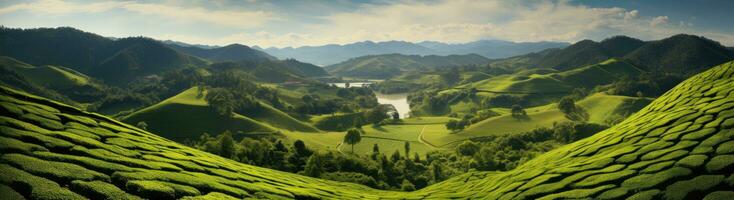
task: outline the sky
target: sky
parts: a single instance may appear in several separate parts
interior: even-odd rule
[[[270,47],[293,47],[351,43],[368,40],[375,41],[399,40],[412,42],[435,41],[450,43],[463,43],[485,39],[493,39],[520,42],[549,41],[574,42],[585,39],[600,40],[617,35],[626,35],[646,40],[656,40],[680,33],[700,35],[718,41],[727,46],[734,46],[734,15],[731,10],[734,6],[734,0],[600,0],[520,0],[516,1],[492,0],[350,0],[199,0],[185,1],[163,0],[128,1],[46,0],[19,1],[15,0],[1,0],[0,5],[0,25],[13,28],[72,27],[109,37],[144,36],[162,40],[172,40],[195,44],[222,45],[237,43],[251,46]]]

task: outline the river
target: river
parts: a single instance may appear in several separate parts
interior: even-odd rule
[[[378,101],[378,103],[383,104],[390,104],[394,106],[398,112],[400,118],[405,118],[409,117],[410,109],[407,98],[408,93],[384,94],[378,92],[374,92]],[[350,87],[362,87],[371,84],[370,82],[354,82],[350,83]],[[344,83],[329,83],[332,85],[342,88],[344,88],[346,84]]]
[[[407,97],[407,93],[388,94],[384,94],[376,92],[375,93],[376,96],[379,104],[390,104],[394,106],[398,112],[401,119],[404,118],[408,118],[410,113],[410,107],[408,103]]]

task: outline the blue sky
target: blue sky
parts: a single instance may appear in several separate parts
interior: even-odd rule
[[[574,42],[584,39],[600,40],[615,35],[627,35],[647,40],[661,39],[677,33],[684,33],[700,35],[719,41],[728,46],[734,46],[734,21],[730,10],[734,7],[734,1],[722,0],[701,0],[679,1],[649,0],[613,1],[592,0],[510,1],[488,0],[366,0],[358,1],[336,0],[321,1],[305,0],[247,0],[231,1],[225,0],[175,1],[171,0],[151,1],[95,1],[73,0],[44,0],[24,1],[9,0],[0,2],[0,24],[7,27],[24,28],[69,26],[110,37],[144,36],[160,39],[168,39],[198,44],[221,45],[236,43],[266,47],[278,47],[352,43],[367,40],[378,41],[399,40],[415,42],[428,40],[455,43],[468,42],[483,39],[497,39],[513,41],[557,41]]]

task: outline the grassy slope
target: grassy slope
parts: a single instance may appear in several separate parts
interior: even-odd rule
[[[513,170],[505,172],[470,172],[411,193],[381,191],[353,184],[321,180],[242,164],[180,145],[158,136],[97,114],[87,113],[71,107],[1,87],[0,110],[0,143],[0,161],[0,187],[4,193],[18,195],[33,199],[70,199],[120,197],[132,195],[156,199],[206,195],[207,199],[222,199],[226,196],[268,198],[327,198],[331,199],[424,198],[443,199],[456,198],[513,199],[622,199],[633,196],[640,197],[682,199],[707,197],[713,199],[730,199],[734,197],[734,159],[731,154],[734,150],[734,85],[734,62],[730,62],[689,79],[620,124],[591,137],[538,156]]]
[[[124,118],[123,121],[132,124],[136,124],[142,121],[148,123],[148,130],[160,133],[165,137],[183,141],[190,138],[198,138],[203,132],[216,135],[226,130],[230,130],[234,133],[241,132],[271,132],[276,130],[272,126],[257,121],[251,118],[236,114],[231,118],[221,116],[212,110],[204,100],[203,97],[197,97],[197,88],[192,88],[175,96],[165,100],[155,105],[142,109]]]
[[[225,130],[236,132],[240,131],[245,132],[271,132],[277,129],[282,129],[288,131],[319,132],[318,130],[309,124],[297,120],[283,112],[272,107],[264,103],[261,103],[262,107],[258,112],[244,113],[235,113],[233,118],[228,118],[220,116],[214,113],[202,97],[197,97],[197,88],[195,87],[187,90],[158,104],[152,106],[141,110],[126,117],[123,121],[134,124],[140,121],[145,121],[149,126],[152,131],[185,133],[185,137],[197,136],[203,132],[207,132],[211,134],[218,134]],[[188,121],[187,126],[182,126],[171,119]]]
[[[422,130],[426,134],[437,132],[441,134],[449,134],[445,127],[445,123],[452,118],[444,117],[422,117],[420,118],[413,118],[405,119],[400,123],[387,125],[380,127],[372,127],[372,125],[366,125],[362,127],[365,132],[361,141],[355,147],[355,153],[365,155],[371,154],[373,145],[377,143],[380,148],[381,152],[390,154],[397,150],[404,155],[404,142],[407,141],[411,143],[411,153],[416,152],[423,156],[427,152],[440,149],[420,141],[418,138]],[[298,139],[303,141],[311,148],[317,149],[322,151],[339,150],[343,152],[351,152],[351,146],[347,145],[342,145],[336,148],[343,140],[345,132],[308,133],[290,132],[282,132],[288,140],[294,141]],[[317,123],[323,119],[316,118],[311,120]],[[319,118],[327,118],[323,116]],[[426,127],[424,131],[423,127]]]
[[[484,91],[504,93],[565,93],[569,92],[575,87],[581,87],[592,88],[597,85],[608,84],[622,77],[637,75],[644,71],[625,61],[614,59],[610,59],[603,62],[568,71],[558,72],[537,71],[531,70],[508,75],[502,75],[476,82],[460,86],[458,88],[467,88],[472,87]]]
[[[56,88],[70,88],[89,84],[89,77],[83,74],[68,68],[53,66],[38,66],[38,67],[27,64],[9,57],[0,57],[0,66],[5,67],[19,74],[36,84],[44,86],[50,86]]]
[[[560,72],[552,69],[536,69],[521,71],[515,74],[501,75],[488,78],[478,81],[458,86],[454,88],[441,91],[440,94],[455,92],[463,88],[474,88],[478,89],[478,96],[487,97],[492,97],[501,94],[513,94],[517,95],[534,94],[536,95],[528,101],[533,105],[541,105],[555,101],[559,98],[569,93],[575,88],[585,88],[590,89],[600,85],[610,84],[614,81],[626,76],[634,76],[638,75],[644,71],[624,60],[610,59],[597,64],[582,67],[572,70]],[[449,105],[451,111],[446,113],[468,113],[472,108],[479,107],[478,101],[463,101]]]
[[[524,132],[541,127],[550,127],[555,123],[566,122],[570,121],[565,115],[556,108],[556,103],[542,106],[525,109],[528,113],[529,120],[519,120],[508,114],[496,117],[490,118],[467,127],[464,131],[455,134],[437,133],[425,135],[425,139],[439,146],[471,138],[492,135],[500,135]],[[635,100],[650,102],[646,99],[640,99],[632,97],[607,95],[599,93],[590,96],[576,103],[589,113],[589,122],[596,123],[604,123],[606,119],[623,107],[623,106],[633,104]]]

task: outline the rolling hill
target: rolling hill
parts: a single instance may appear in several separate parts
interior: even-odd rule
[[[46,65],[44,66],[34,66],[14,59],[9,57],[0,56],[0,68],[6,76],[16,75],[15,79],[9,77],[0,79],[1,82],[9,86],[28,90],[40,95],[47,96],[56,96],[60,98],[67,98],[79,102],[88,102],[99,96],[103,86],[94,82],[86,75],[71,69],[63,67]],[[50,92],[55,94],[46,94]]]
[[[292,58],[324,66],[332,65],[353,58],[371,55],[386,54],[424,55],[440,55],[444,56],[451,55],[478,54],[488,58],[501,58],[525,54],[539,51],[550,48],[561,48],[569,45],[567,43],[547,42],[519,42],[521,43],[497,40],[480,40],[475,42],[451,44],[431,41],[427,41],[416,43],[401,41],[393,41],[377,42],[367,41],[341,45],[334,44],[319,46],[307,46],[294,48],[290,47],[282,48],[268,48],[262,50],[281,59]]]
[[[609,84],[624,77],[633,77],[645,72],[641,68],[634,65],[625,60],[617,59],[609,59],[596,64],[584,66],[573,70],[565,71],[547,71],[529,70],[507,75],[501,75],[464,85],[459,86],[456,88],[476,88],[480,92],[497,93],[520,94],[541,94],[568,93],[575,88],[594,88],[595,86]]]
[[[544,51],[503,59],[495,60],[490,63],[492,66],[513,69],[548,68],[552,68],[563,71],[601,62],[611,58],[623,58],[639,66],[650,67],[649,71],[657,71],[667,73],[692,74],[702,71],[709,67],[734,59],[734,55],[730,53],[719,43],[703,37],[683,34],[679,34],[657,41],[643,41],[625,36],[616,36],[597,42],[589,40],[581,41],[562,49],[549,49]]]
[[[250,62],[254,62],[273,61],[278,59],[266,53],[249,47],[244,45],[238,44],[233,44],[222,47],[208,48],[203,48],[196,46],[184,46],[180,44],[176,44],[168,43],[168,46],[179,51],[215,62],[223,62],[228,61],[237,62],[246,61]]]
[[[425,139],[437,145],[457,144],[464,140],[481,137],[503,135],[527,132],[540,127],[552,127],[555,123],[569,122],[571,121],[560,111],[556,107],[557,103],[548,105],[531,108],[527,108],[528,115],[527,119],[521,120],[511,116],[509,113],[497,117],[493,117],[479,122],[468,127],[464,131],[453,134],[426,134]],[[592,123],[603,124],[607,123],[608,119],[627,113],[633,113],[640,109],[649,103],[650,99],[632,97],[608,95],[600,93],[597,93],[577,102],[576,105],[582,108],[589,114],[589,118],[588,122]]]
[[[204,60],[172,49],[160,42],[147,38],[137,37],[118,39],[110,39],[91,33],[85,32],[72,28],[56,28],[16,29],[1,27],[0,32],[0,56],[8,56],[36,66],[50,65],[66,67],[104,81],[104,82],[116,85],[128,83],[133,79],[161,72],[167,70],[191,66],[203,66],[207,64]]]
[[[381,191],[354,184],[322,180],[243,164],[184,146],[132,126],[95,114],[13,90],[0,86],[0,129],[0,155],[0,187],[5,197],[36,199],[86,199],[127,198],[170,199],[194,196],[204,199],[258,198],[337,199],[423,199],[478,198],[493,199],[618,199],[631,198],[654,199],[660,198],[673,199],[734,199],[734,133],[731,129],[734,125],[734,62],[729,62],[688,79],[622,123],[590,137],[538,156],[512,170],[504,172],[482,172],[472,171],[414,192]]]
[[[373,55],[354,58],[341,63],[336,64],[325,67],[330,73],[339,76],[378,79],[384,79],[399,75],[404,72],[411,71],[423,71],[435,69],[442,67],[454,66],[486,64],[490,60],[477,54],[460,55],[438,56],[433,55],[427,56],[413,55],[391,54],[386,54],[382,55]]]
[[[122,121],[132,124],[136,124],[140,122],[145,122],[148,126],[148,130],[161,133],[171,133],[162,136],[179,141],[198,138],[203,133],[208,133],[212,135],[216,135],[228,130],[241,137],[241,134],[254,133],[273,133],[279,129],[294,131],[311,132],[318,132],[318,129],[306,123],[301,122],[278,110],[262,102],[262,108],[256,112],[246,113],[235,113],[230,117],[220,115],[210,107],[204,99],[206,91],[199,97],[197,88],[193,87],[175,96],[165,100],[155,105],[142,109],[123,118]]]
[[[711,67],[734,59],[734,56],[723,46],[717,42],[703,37],[683,34],[679,34],[662,40],[649,42],[645,45],[626,55],[625,58],[638,65],[648,67],[652,71],[683,74],[695,74]]]

